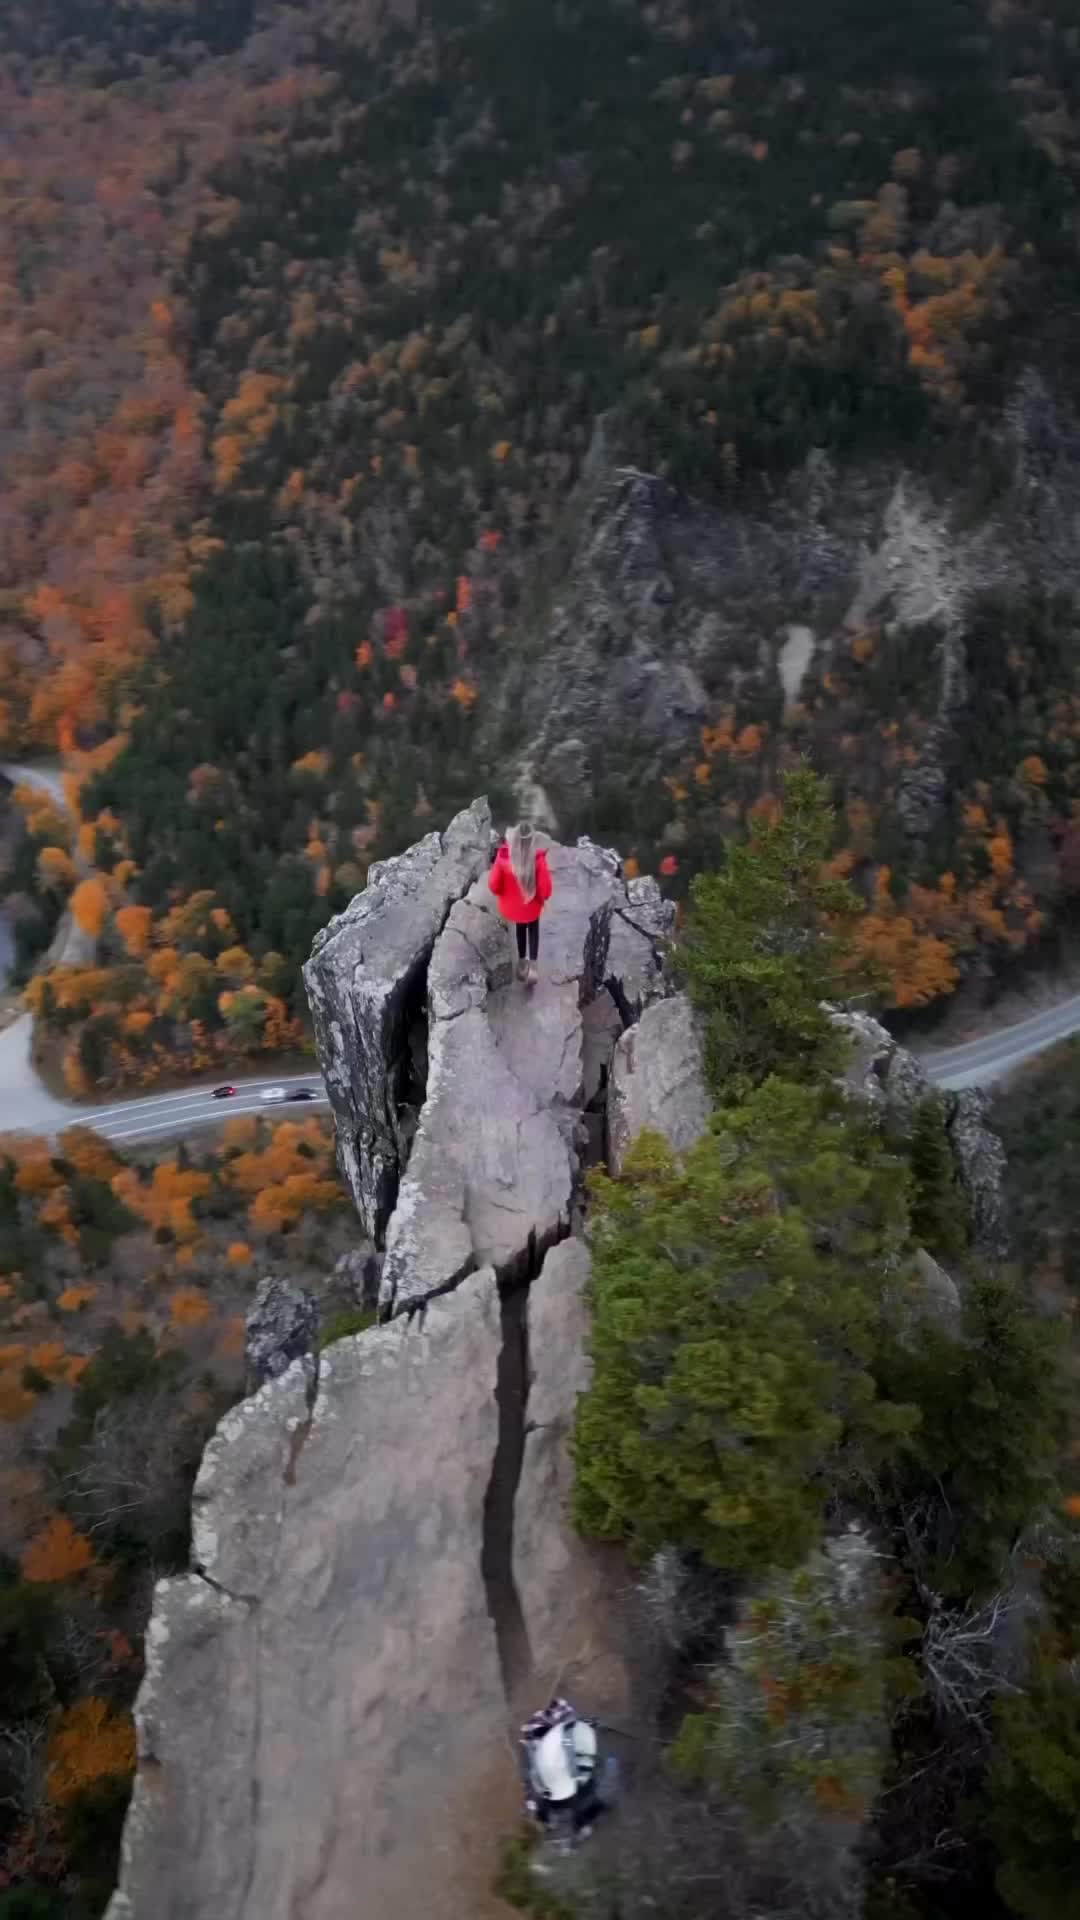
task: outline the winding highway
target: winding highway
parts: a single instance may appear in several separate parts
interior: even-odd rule
[[[958,1090],[978,1085],[987,1085],[1004,1077],[1031,1058],[1080,1030],[1080,995],[1074,995],[1024,1020],[994,1030],[971,1042],[935,1053],[921,1053],[920,1058],[929,1078],[945,1089]]]
[[[0,1033],[0,1131],[31,1131],[53,1135],[74,1124],[89,1125],[116,1143],[150,1141],[217,1124],[236,1114],[280,1115],[300,1111],[292,1099],[301,1088],[312,1091],[311,1107],[325,1109],[329,1102],[316,1064],[304,1075],[270,1076],[236,1082],[236,1094],[216,1101],[210,1086],[193,1087],[92,1107],[61,1101],[42,1084],[31,1059],[32,1017],[26,1012]],[[939,1051],[921,1051],[920,1058],[931,1082],[951,1091],[996,1082],[1039,1053],[1080,1030],[1080,994],[1074,994],[1026,1019],[991,1031],[974,1041]],[[42,786],[61,806],[67,805],[59,768],[3,765],[0,771],[12,781]],[[69,921],[60,957],[73,963],[86,962],[85,938]],[[274,1088],[284,1089],[284,1099],[263,1098]]]
[[[87,1125],[119,1145],[176,1136],[244,1114],[284,1117],[327,1108],[325,1088],[315,1062],[306,1074],[268,1075],[233,1082],[237,1091],[230,1098],[214,1099],[212,1084],[127,1099],[96,1107],[59,1100],[42,1082],[32,1061],[33,1016],[25,1011],[0,1032],[0,1132],[29,1132],[53,1137],[72,1125]],[[59,768],[0,764],[0,772],[14,783],[44,788],[63,810],[67,806]],[[54,949],[54,962],[79,965],[93,960],[93,942],[68,917]],[[293,1104],[299,1091],[310,1090],[313,1099]],[[281,1097],[272,1097],[275,1089],[283,1090]]]

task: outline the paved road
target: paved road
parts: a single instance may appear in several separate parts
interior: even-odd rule
[[[87,1125],[119,1144],[163,1138],[221,1122],[235,1114],[297,1115],[327,1107],[324,1085],[315,1063],[308,1074],[274,1075],[236,1082],[238,1093],[230,1099],[213,1100],[211,1086],[191,1087],[165,1094],[156,1094],[93,1107],[58,1100],[41,1082],[31,1058],[33,1018],[25,1012],[0,1033],[0,1132],[24,1131],[52,1135],[73,1124]],[[14,783],[42,787],[64,812],[67,805],[60,766],[0,764],[0,772]],[[75,926],[70,914],[53,950],[53,962],[84,966],[93,960],[94,941]],[[261,1093],[278,1085],[290,1092],[308,1086],[317,1096],[311,1103],[263,1101]]]
[[[1080,1031],[1080,995],[1073,996],[1029,1018],[1005,1027],[999,1027],[978,1039],[950,1049],[921,1055],[922,1063],[931,1080],[945,1088],[957,1090],[977,1085],[988,1085],[1010,1073],[1027,1060],[1072,1034]]]
[[[78,1105],[58,1100],[41,1085],[29,1064],[30,1021],[24,1017],[0,1036],[0,1133],[20,1131],[53,1135],[72,1125],[87,1125],[119,1145],[146,1142],[187,1133],[243,1114],[297,1118],[326,1109],[328,1103],[322,1079],[314,1062],[309,1073],[236,1081],[237,1093],[231,1098],[215,1100],[209,1087],[190,1088],[124,1100],[101,1106]],[[310,1102],[264,1100],[261,1095],[272,1087],[284,1087],[290,1094],[307,1087],[317,1096]],[[12,1090],[12,1069],[19,1086]]]

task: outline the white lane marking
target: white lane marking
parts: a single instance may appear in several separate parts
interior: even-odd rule
[[[186,1108],[213,1098],[212,1090],[204,1086],[167,1094],[134,1098],[98,1107],[65,1107],[72,1115],[72,1124],[79,1124],[85,1119],[91,1125],[104,1119],[124,1119],[138,1112],[152,1113],[162,1109],[175,1109],[182,1111]],[[214,1102],[216,1106],[235,1109],[236,1101],[258,1094],[261,1089],[279,1085],[290,1087],[321,1084],[318,1070],[314,1069],[310,1074],[268,1079],[251,1082],[237,1082],[237,1093]]]
[[[115,1143],[131,1140],[146,1139],[158,1134],[174,1134],[182,1129],[175,1120],[167,1120],[120,1131],[98,1128],[104,1137]],[[300,1103],[261,1103],[255,1106],[232,1109],[232,1117],[269,1117],[273,1115],[284,1118],[280,1110],[287,1105]],[[226,1120],[231,1116],[216,1109],[205,1109],[190,1115],[183,1125],[215,1124]],[[330,1106],[328,1100],[324,1097],[303,1104],[313,1108]]]

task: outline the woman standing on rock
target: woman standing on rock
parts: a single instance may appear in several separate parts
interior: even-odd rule
[[[545,852],[537,847],[534,829],[527,823],[523,822],[511,830],[500,846],[489,874],[489,887],[496,897],[502,917],[515,925],[518,956],[517,977],[530,986],[536,983],[540,916],[553,888]]]

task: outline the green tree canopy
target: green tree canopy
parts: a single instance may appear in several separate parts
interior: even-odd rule
[[[863,907],[854,889],[825,868],[833,842],[834,819],[826,782],[804,767],[786,778],[783,811],[747,844],[731,846],[725,871],[701,875],[693,884],[693,912],[678,954],[692,996],[706,1017],[707,1066],[714,1089],[727,1099],[773,1072],[797,1079],[810,1078],[836,1060],[843,1047],[820,1003],[852,989],[850,928]]]
[[[877,1325],[894,1265],[908,1234],[907,1185],[902,1165],[887,1152],[873,1123],[827,1082],[811,1088],[772,1078],[737,1107],[719,1110],[710,1133],[680,1162],[656,1136],[643,1135],[620,1178],[594,1180],[593,1385],[580,1404],[574,1444],[577,1519],[587,1532],[626,1540],[642,1555],[672,1541],[721,1566],[745,1572],[798,1561],[816,1540],[827,1495],[846,1475],[854,1457],[893,1444],[910,1422],[906,1409],[879,1401],[870,1369]]]

